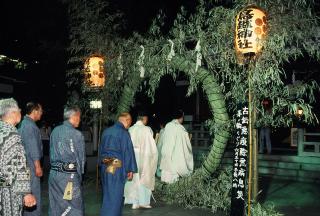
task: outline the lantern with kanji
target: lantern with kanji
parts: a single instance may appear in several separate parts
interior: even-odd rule
[[[261,51],[263,47],[263,44],[265,40],[267,32],[267,22],[266,13],[260,8],[256,6],[252,5],[247,7],[240,11],[236,17],[235,45],[236,52],[237,58],[239,64],[244,64],[247,56],[256,57]]]
[[[99,56],[92,56],[87,59],[86,60],[84,66],[84,74],[85,84],[87,88],[92,89],[99,89],[104,87],[105,83],[105,76],[104,65],[104,61],[103,57]]]

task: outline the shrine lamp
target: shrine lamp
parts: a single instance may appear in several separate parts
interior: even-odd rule
[[[253,57],[257,57],[259,53],[261,53],[263,46],[267,33],[267,22],[266,13],[260,8],[254,5],[250,5],[243,9],[238,13],[236,17],[235,40],[235,45],[237,60],[240,65],[245,64],[247,56]]]
[[[298,118],[302,118],[301,117],[303,114],[303,109],[301,107],[297,107],[299,108],[297,109],[295,114]]]
[[[100,56],[95,55],[86,59],[84,66],[84,79],[85,85],[88,89],[93,90],[100,89],[104,87],[105,83],[105,79],[104,62],[104,58]]]

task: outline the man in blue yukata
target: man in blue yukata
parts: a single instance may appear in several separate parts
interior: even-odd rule
[[[28,167],[30,168],[31,174],[31,190],[32,194],[36,197],[37,203],[36,207],[30,208],[26,208],[23,214],[25,216],[41,216],[41,190],[40,179],[43,174],[40,161],[43,155],[41,138],[40,131],[38,127],[35,122],[40,120],[43,112],[42,107],[39,103],[29,102],[26,106],[26,115],[23,120],[20,126],[19,130],[22,140],[25,149]]]
[[[85,157],[85,145],[84,138],[81,132],[76,129],[79,126],[81,113],[78,107],[73,106],[65,108],[64,113],[65,122],[61,125],[56,127],[53,131],[50,138],[50,159],[51,167],[49,179],[49,216],[65,216],[69,215],[76,216],[84,216],[84,208],[82,188],[82,174],[84,173]]]
[[[122,213],[122,209],[124,202],[124,187],[127,180],[132,180],[133,174],[137,172],[137,166],[132,142],[129,134],[127,130],[130,126],[132,122],[131,114],[127,113],[123,113],[119,115],[118,122],[111,127],[104,130],[99,151],[99,163],[101,170],[101,178],[103,190],[103,201],[100,216],[120,216]]]

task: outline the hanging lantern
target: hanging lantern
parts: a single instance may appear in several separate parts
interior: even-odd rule
[[[237,59],[239,64],[244,64],[247,56],[255,57],[262,51],[263,43],[266,37],[267,31],[267,21],[266,14],[263,10],[256,6],[252,5],[247,7],[240,11],[236,17],[235,45]]]
[[[85,62],[84,66],[85,80],[85,86],[91,89],[99,89],[104,87],[105,83],[104,64],[104,60],[102,57],[98,56],[91,56],[93,57],[89,57]]]
[[[300,107],[298,107],[295,114],[298,118],[301,118],[303,114],[303,109]]]

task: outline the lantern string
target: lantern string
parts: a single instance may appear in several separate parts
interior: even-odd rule
[[[143,65],[144,64],[144,60],[145,56],[144,53],[145,49],[143,45],[140,46],[140,47],[142,50],[138,59],[138,62],[140,74],[140,78],[144,78],[145,73],[145,69]]]

